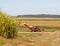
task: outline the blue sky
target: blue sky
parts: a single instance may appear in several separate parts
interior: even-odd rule
[[[18,15],[31,14],[60,14],[60,0],[0,0],[0,8],[2,11],[7,13],[11,15]]]

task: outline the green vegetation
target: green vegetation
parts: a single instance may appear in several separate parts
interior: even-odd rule
[[[41,32],[50,32],[59,31],[60,29],[56,28],[45,28],[44,31]],[[29,30],[29,29],[24,27],[20,27],[18,30],[18,32],[31,32],[31,30]]]
[[[17,28],[16,30],[16,24],[15,24],[13,19],[9,16],[6,14],[2,12],[0,12],[0,35],[8,38],[12,38],[16,36],[17,34],[16,35],[17,31],[16,33]]]

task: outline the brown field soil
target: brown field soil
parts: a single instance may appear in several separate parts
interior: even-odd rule
[[[26,32],[22,33],[24,32],[19,32],[18,35],[18,37],[13,39],[8,39],[1,37],[0,38],[0,46],[60,46],[60,32]]]

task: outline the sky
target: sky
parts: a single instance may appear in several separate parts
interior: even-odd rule
[[[6,13],[13,16],[20,15],[33,14],[59,14],[60,16],[60,0],[0,0],[0,10],[1,10]]]

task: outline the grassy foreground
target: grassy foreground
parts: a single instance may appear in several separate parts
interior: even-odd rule
[[[60,46],[60,32],[23,32],[25,33],[21,32],[19,34],[18,32],[18,37],[14,39],[8,39],[1,37],[0,38],[0,46]]]

